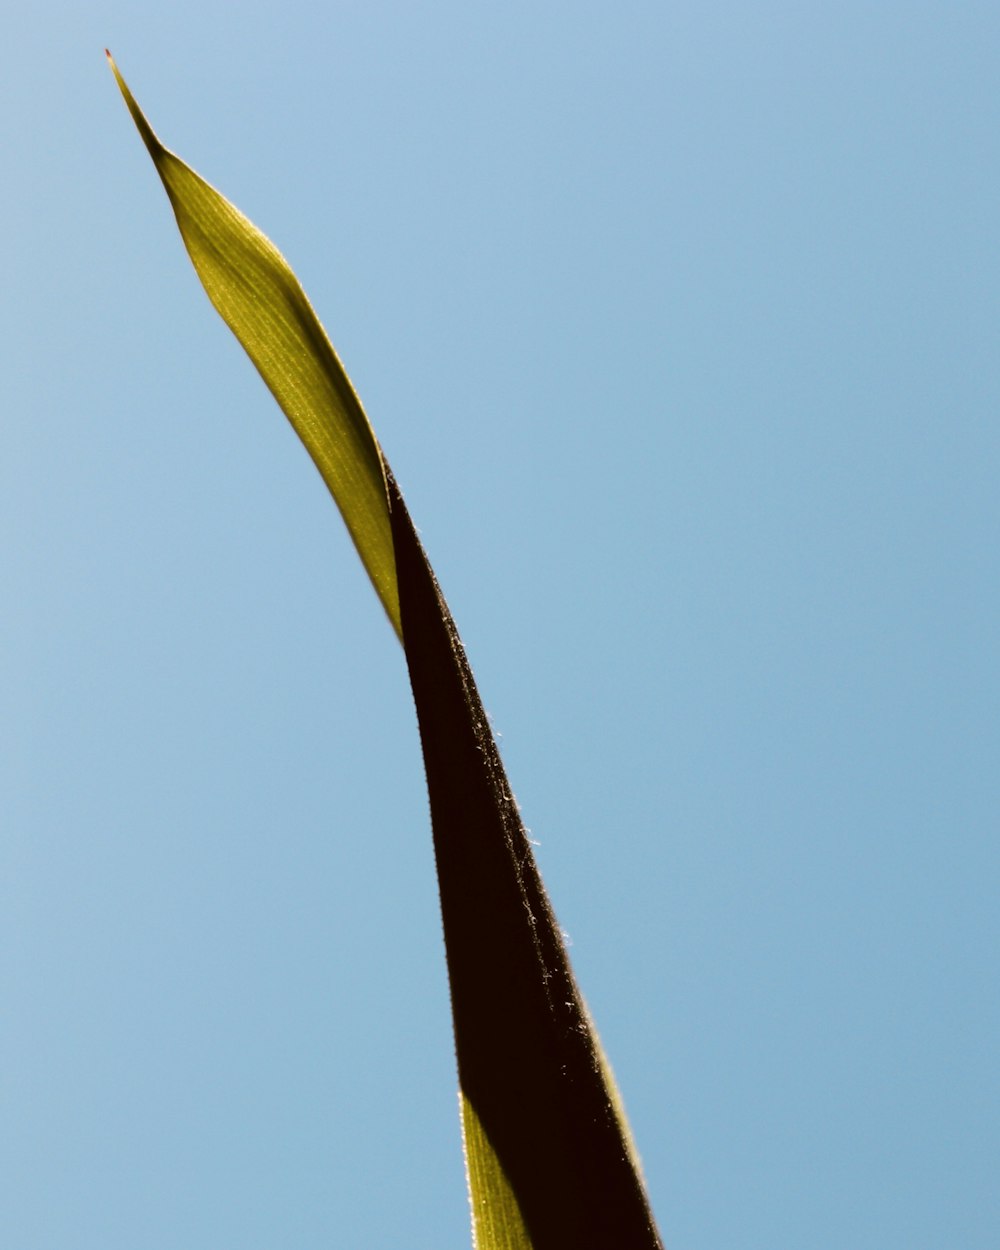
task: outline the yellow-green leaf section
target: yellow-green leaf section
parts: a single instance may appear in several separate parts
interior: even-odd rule
[[[403,639],[383,462],[378,443],[351,382],[297,278],[277,248],[227,200],[158,140],[109,54],[108,59],[126,103],[166,189],[187,251],[213,305],[239,340],[312,457],[337,504],[361,558],[399,639]]]
[[[475,1250],[532,1250],[532,1245],[516,1195],[500,1163],[471,1102],[460,1091],[460,1108]]]

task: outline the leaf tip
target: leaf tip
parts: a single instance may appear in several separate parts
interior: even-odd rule
[[[123,77],[107,47],[105,51],[109,66],[115,78],[126,105],[145,144],[155,164],[164,153],[164,149],[136,102]]]

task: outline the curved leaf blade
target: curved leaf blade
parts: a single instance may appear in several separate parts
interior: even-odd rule
[[[184,244],[211,302],[240,342],[310,454],[336,502],[367,571],[398,636],[402,637],[382,454],[356,392],[298,280],[277,248],[234,206],[159,141],[108,52],[108,60],[127,105],[170,199]]]
[[[295,276],[272,244],[225,199],[159,142],[108,55],[121,91],[169,195],[186,247],[213,303],[241,342],[308,449],[332,492],[406,653],[418,718],[430,798],[460,1080],[462,1123],[476,1247],[481,1250],[657,1250],[661,1248],[617,1090],[579,991],[455,626],[392,476],[354,390]]]

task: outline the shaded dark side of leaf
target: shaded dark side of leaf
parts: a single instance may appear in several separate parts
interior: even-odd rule
[[[405,647],[418,718],[429,792],[461,1087],[474,1108],[517,1197],[535,1250],[594,1249],[648,1250],[661,1244],[605,1082],[580,995],[455,627],[391,474],[389,488]]]

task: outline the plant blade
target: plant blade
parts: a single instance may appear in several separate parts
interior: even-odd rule
[[[280,252],[242,213],[159,141],[108,52],[108,60],[130,112],[165,187],[191,261],[214,307],[239,340],[310,454],[339,507],[352,539],[398,636],[401,630],[382,456],[368,419],[341,363],[298,280]]]
[[[159,142],[111,60],[119,87],[167,190],[188,252],[213,303],[249,354],[312,456],[338,504],[388,615],[404,645],[414,696],[428,781],[459,1071],[463,1132],[477,1250],[656,1250],[661,1247],[614,1083],[578,988],[458,635],[400,494],[353,388],[294,275],[272,244],[227,201]]]

